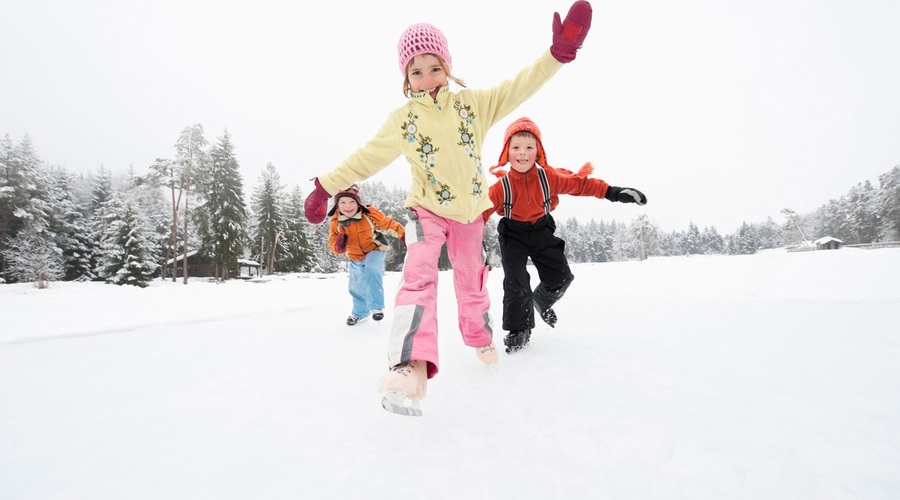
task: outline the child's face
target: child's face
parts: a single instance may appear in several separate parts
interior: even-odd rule
[[[338,204],[338,208],[340,213],[348,217],[355,215],[359,208],[359,205],[353,198],[346,196],[339,198]]]
[[[427,91],[435,99],[440,88],[448,84],[448,76],[441,62],[440,58],[432,54],[424,54],[413,58],[407,70],[407,77],[409,81],[411,90],[415,92]]]
[[[509,142],[508,158],[512,169],[516,170],[517,172],[524,173],[528,171],[534,166],[537,156],[537,142],[535,138],[527,136],[514,135]]]

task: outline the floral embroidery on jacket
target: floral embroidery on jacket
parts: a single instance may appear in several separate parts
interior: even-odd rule
[[[419,159],[421,160],[426,173],[426,177],[431,184],[436,184],[437,182],[431,170],[436,166],[436,154],[440,148],[433,146],[431,137],[418,133],[418,146],[416,150],[419,154]],[[415,122],[418,120],[419,116],[410,111],[407,116],[408,121],[403,123],[401,127],[403,131],[402,137],[409,143],[415,143],[417,140],[416,136],[418,132],[418,128]]]
[[[475,175],[472,179],[471,193],[477,201],[482,196],[483,192],[482,184],[479,179],[483,176],[483,171],[480,155],[476,154],[477,148],[473,136],[470,131],[470,127],[474,122],[476,115],[471,110],[471,105],[463,105],[458,101],[454,101],[453,105],[461,120],[458,131],[460,135],[460,140],[457,145],[462,146],[466,155],[474,160],[475,166]]]

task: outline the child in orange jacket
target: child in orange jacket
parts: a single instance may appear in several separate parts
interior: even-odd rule
[[[370,313],[375,321],[383,320],[384,298],[383,281],[385,254],[390,248],[386,235],[403,240],[405,233],[404,226],[371,205],[364,205],[359,196],[359,187],[355,184],[349,188],[338,192],[334,197],[334,205],[327,215],[331,217],[328,245],[331,251],[336,254],[345,254],[349,260],[349,291],[354,303],[351,314],[346,321],[347,325],[352,326],[369,318]]]
[[[556,223],[550,213],[559,203],[558,195],[592,196],[618,202],[645,204],[647,199],[638,189],[610,186],[603,180],[587,177],[594,170],[590,163],[586,163],[577,173],[549,166],[541,140],[540,129],[529,119],[524,117],[516,120],[506,130],[503,149],[497,165],[489,170],[502,180],[490,186],[489,195],[494,207],[484,213],[485,221],[495,212],[502,216],[498,226],[502,265],[504,270],[503,329],[509,332],[504,339],[507,353],[515,352],[528,344],[534,323],[535,307],[543,320],[553,328],[558,318],[552,307],[562,297],[574,278],[565,255],[565,241],[555,236]],[[532,292],[526,264],[530,257],[541,281]],[[511,168],[507,171],[498,170],[508,163]]]

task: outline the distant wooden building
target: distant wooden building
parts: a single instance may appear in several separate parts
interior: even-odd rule
[[[198,256],[198,252],[195,250],[187,253],[187,271],[189,277],[216,277],[216,268],[209,261]],[[228,278],[242,278],[247,279],[260,276],[260,271],[261,265],[255,261],[244,259],[238,259],[234,268],[228,270]],[[176,277],[183,277],[183,267],[182,262],[184,255],[182,254],[174,259],[176,268]],[[163,271],[165,277],[172,277],[172,270],[173,258],[166,261]]]
[[[826,236],[818,239],[814,242],[816,250],[839,249],[843,243],[842,240],[830,236]]]
[[[261,265],[254,261],[246,259],[238,259],[238,274],[234,277],[247,279],[261,276],[260,275]]]

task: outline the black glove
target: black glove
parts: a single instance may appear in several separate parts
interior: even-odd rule
[[[634,188],[613,186],[609,186],[605,195],[605,198],[613,202],[632,203],[636,203],[641,206],[645,205],[647,202],[646,196],[638,190]]]

